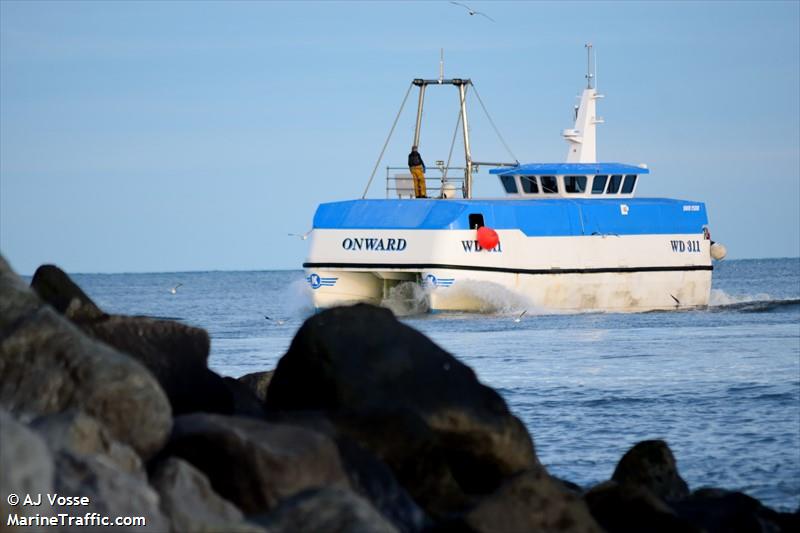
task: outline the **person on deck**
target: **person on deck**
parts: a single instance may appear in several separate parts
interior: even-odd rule
[[[417,150],[418,146],[412,146],[411,151],[408,157],[408,165],[413,177],[414,189],[416,198],[427,198],[426,191],[426,185],[424,172],[427,170],[421,156]]]

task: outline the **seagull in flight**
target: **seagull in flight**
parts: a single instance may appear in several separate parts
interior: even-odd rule
[[[288,233],[288,236],[298,237],[302,240],[306,240],[309,236],[312,230],[310,230],[303,234]]]
[[[469,13],[469,15],[479,15],[483,16],[493,22],[495,22],[496,21],[489,16],[484,13],[474,10],[468,6],[458,2],[452,1],[449,3],[460,6],[466,9]]]
[[[182,283],[178,283],[178,284],[171,288],[169,291],[173,295],[177,293],[178,288],[182,286],[183,285]]]
[[[519,323],[523,317],[527,312],[527,308],[526,310],[523,310],[514,320],[515,323]]]

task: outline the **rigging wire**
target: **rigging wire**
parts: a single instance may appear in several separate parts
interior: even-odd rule
[[[373,180],[376,172],[384,154],[403,109],[409,95],[414,85],[411,83],[405,95],[394,121],[387,138],[381,151],[364,192],[362,195],[363,200],[366,196]]]
[[[479,95],[477,89],[473,83],[470,83],[477,98],[482,108],[494,130],[496,134],[502,143],[509,154],[514,160],[518,165],[518,160],[509,147],[500,133],[482,100]]]

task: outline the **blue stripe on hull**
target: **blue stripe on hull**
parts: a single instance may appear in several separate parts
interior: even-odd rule
[[[361,230],[438,229],[469,230],[469,214],[483,214],[485,225],[498,230],[518,229],[528,236],[574,236],[598,234],[632,235],[653,234],[699,234],[708,222],[705,206],[702,202],[655,198],[626,198],[622,199],[460,200],[427,200],[423,199],[355,200],[322,204],[318,207],[314,220],[314,229],[356,229]]]

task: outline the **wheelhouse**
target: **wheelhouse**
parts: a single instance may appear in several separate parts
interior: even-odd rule
[[[527,199],[560,197],[567,198],[627,198],[634,197],[639,175],[650,173],[646,166],[638,166],[616,163],[556,163],[552,164],[530,164],[490,170],[490,173],[497,175],[507,196]]]

